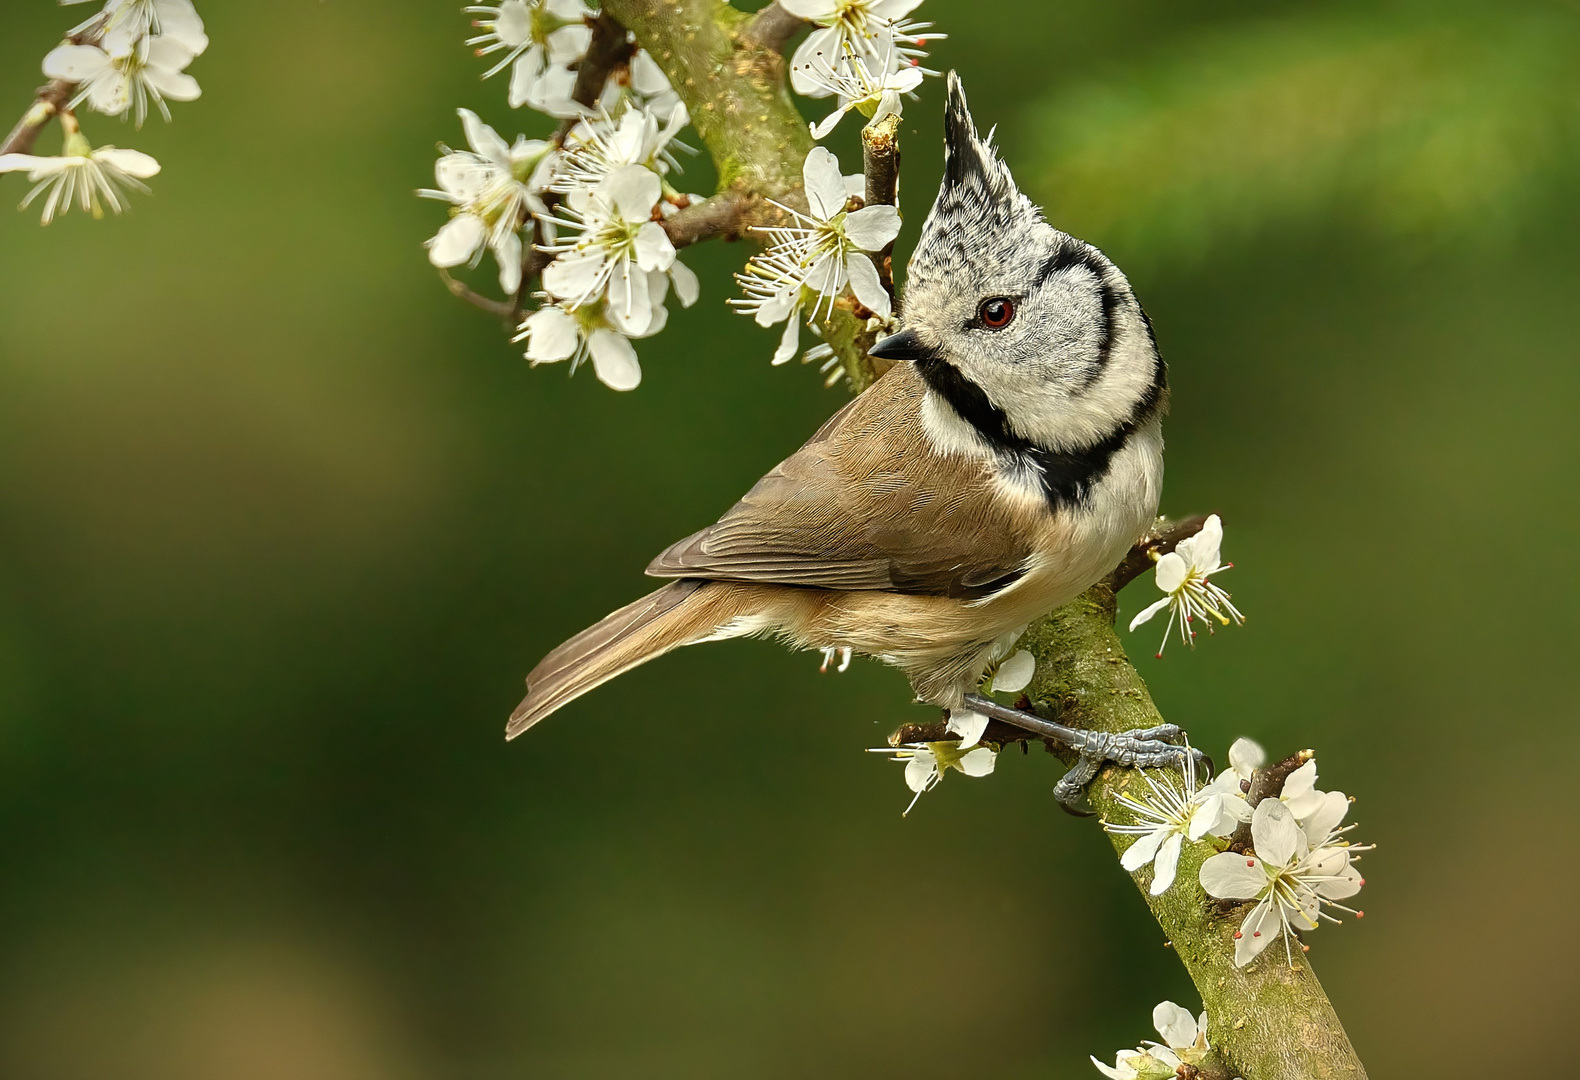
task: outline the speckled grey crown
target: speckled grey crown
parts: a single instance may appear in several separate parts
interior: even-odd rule
[[[1018,190],[1006,165],[998,157],[989,139],[980,138],[971,116],[961,82],[953,70],[947,76],[948,98],[945,117],[946,162],[943,181],[909,265],[910,278],[937,279],[970,264],[1012,255],[1014,240],[1043,221],[1040,210]]]

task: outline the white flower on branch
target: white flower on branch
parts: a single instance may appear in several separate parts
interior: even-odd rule
[[[1236,932],[1235,964],[1244,968],[1276,937],[1284,937],[1287,958],[1293,964],[1291,940],[1295,930],[1315,930],[1321,920],[1340,921],[1322,909],[1327,907],[1362,914],[1337,902],[1355,895],[1365,882],[1352,863],[1358,853],[1371,847],[1352,845],[1341,838],[1346,829],[1333,829],[1314,842],[1284,801],[1268,798],[1258,803],[1251,821],[1254,856],[1224,851],[1204,861],[1198,879],[1207,894],[1220,899],[1257,901]]]
[[[926,53],[922,47],[929,41],[941,39],[944,35],[923,33],[931,24],[904,21],[922,0],[778,0],[785,10],[818,26],[798,48],[791,61],[791,86],[797,93],[811,97],[825,97],[836,93],[817,74],[831,69],[844,77],[853,74],[846,69],[851,57],[866,61],[870,69],[881,73],[919,66]]]
[[[849,111],[854,110],[869,118],[869,124],[876,124],[889,117],[902,115],[903,105],[900,95],[914,91],[924,77],[920,68],[909,67],[896,71],[873,71],[866,60],[854,56],[838,71],[831,67],[812,71],[809,76],[839,99],[839,107],[821,122],[811,125],[811,134],[816,139],[826,138]]]
[[[529,217],[544,210],[541,195],[552,176],[556,154],[548,142],[519,137],[513,147],[468,109],[459,112],[471,151],[452,151],[445,147],[435,169],[438,189],[422,189],[417,194],[451,203],[451,218],[427,244],[431,263],[442,268],[477,264],[485,249],[492,251],[499,268],[499,284],[507,295],[516,293],[521,283],[523,244],[520,230]]]
[[[590,360],[597,376],[607,387],[621,391],[634,389],[641,382],[641,371],[636,352],[627,336],[608,323],[604,304],[600,301],[573,309],[564,304],[547,304],[524,319],[514,341],[527,341],[526,358],[534,365],[570,360],[572,375],[583,362]],[[666,314],[661,302],[649,330],[650,335],[662,328]]]
[[[991,678],[989,686],[992,692],[1011,694],[1019,693],[1030,683],[1035,674],[1037,665],[1035,658],[1029,650],[1021,649],[1002,662]]]
[[[804,214],[776,203],[796,220],[794,225],[758,229],[769,238],[769,249],[749,260],[743,272],[735,276],[747,297],[729,301],[764,327],[789,319],[773,363],[784,363],[799,349],[798,320],[804,307],[810,304],[813,321],[826,303],[828,311],[849,287],[858,301],[884,320],[890,318],[891,301],[867,252],[879,252],[897,237],[901,224],[898,209],[887,204],[846,211],[848,189],[835,156],[824,147],[814,147],[805,160],[803,174],[810,214]]]
[[[480,57],[504,54],[483,76],[488,79],[508,66],[513,68],[507,97],[513,109],[525,105],[556,117],[576,117],[583,112],[570,98],[577,77],[572,67],[583,59],[591,39],[591,30],[584,20],[593,12],[580,0],[503,0],[500,4],[464,7],[463,11],[480,16],[473,25],[484,32],[466,41]]]
[[[974,777],[986,776],[994,771],[998,751],[986,746],[962,750],[962,743],[944,741],[927,743],[907,744],[897,747],[872,748],[869,752],[890,755],[893,760],[906,762],[904,776],[907,786],[916,794],[901,816],[908,815],[922,794],[937,786],[946,772],[952,769]]]
[[[1152,1018],[1162,1042],[1145,1041],[1135,1050],[1120,1051],[1116,1056],[1115,1066],[1111,1068],[1092,1056],[1092,1063],[1111,1080],[1168,1080],[1177,1076],[1182,1065],[1199,1066],[1205,1059],[1211,1047],[1207,1039],[1207,1015],[1204,1010],[1198,1019],[1173,1001],[1164,1001],[1154,1008]]]
[[[107,146],[93,149],[79,131],[69,130],[62,155],[53,157],[22,154],[0,155],[0,173],[26,170],[34,186],[20,204],[24,210],[47,191],[42,217],[45,226],[74,203],[97,219],[103,219],[106,207],[117,215],[124,209],[122,189],[132,189],[146,194],[149,190],[141,181],[157,174],[161,168],[154,158],[138,151]]]
[[[1173,884],[1183,843],[1187,839],[1197,841],[1219,826],[1219,810],[1215,802],[1202,796],[1208,794],[1198,786],[1194,755],[1187,754],[1182,761],[1182,785],[1156,780],[1150,772],[1140,773],[1150,790],[1137,799],[1121,792],[1114,797],[1138,818],[1133,824],[1118,824],[1104,820],[1102,828],[1111,833],[1139,837],[1121,856],[1123,869],[1133,873],[1150,862],[1153,866],[1152,896],[1161,895]],[[1216,835],[1227,835],[1233,828],[1233,822]]]
[[[1210,580],[1212,575],[1232,568],[1232,564],[1220,564],[1220,552],[1223,534],[1221,519],[1215,514],[1209,517],[1199,533],[1180,542],[1175,549],[1159,558],[1155,571],[1156,584],[1167,595],[1137,614],[1128,627],[1132,631],[1161,611],[1168,609],[1169,619],[1162,644],[1157,655],[1161,657],[1170,633],[1177,624],[1182,642],[1194,648],[1195,632],[1191,624],[1199,617],[1215,619],[1223,625],[1244,622],[1244,617],[1230,601],[1230,594]]]
[[[557,256],[541,276],[545,291],[576,309],[606,295],[608,319],[621,332],[634,337],[646,336],[662,304],[664,275],[678,265],[674,246],[653,215],[662,195],[662,183],[657,174],[639,164],[614,169],[595,189],[576,188],[568,195],[553,223],[577,234],[575,238],[542,247]],[[674,275],[677,293],[686,307],[696,296],[696,276],[683,267]]]
[[[580,188],[596,188],[614,171],[627,166],[640,165],[663,177],[679,167],[670,148],[676,132],[689,121],[684,107],[673,110],[667,123],[661,125],[657,114],[637,104],[629,104],[617,120],[606,113],[578,123],[565,140],[562,164],[551,189],[566,195]]]
[[[100,14],[74,28],[69,34],[75,35],[88,29],[101,19],[105,20],[103,33],[98,43],[110,56],[118,57],[128,55],[150,36],[165,37],[179,44],[194,56],[202,55],[209,43],[202,20],[190,0],[108,0]],[[86,0],[60,0],[67,5],[80,3]]]
[[[201,96],[197,80],[183,71],[195,54],[174,37],[161,35],[143,38],[128,52],[116,56],[92,44],[63,44],[45,56],[42,67],[46,77],[77,83],[80,87],[70,106],[74,108],[85,101],[96,111],[121,118],[131,113],[138,128],[145,122],[150,98],[166,121],[171,119],[166,101],[190,102]]]
[[[1251,821],[1252,811],[1247,799],[1254,773],[1265,761],[1265,750],[1251,739],[1242,738],[1236,740],[1229,750],[1229,768],[1213,779],[1200,794],[1205,813],[1213,815],[1213,823],[1207,830],[1210,835],[1227,836],[1238,824]]]

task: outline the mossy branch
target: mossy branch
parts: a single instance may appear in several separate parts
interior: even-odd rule
[[[1246,911],[1243,904],[1230,908],[1206,896],[1197,881],[1201,864],[1220,848],[1207,841],[1184,844],[1174,885],[1161,896],[1150,896],[1150,866],[1134,874],[1138,889],[1199,991],[1210,1022],[1209,1037],[1229,1075],[1254,1080],[1364,1080],[1365,1071],[1304,953],[1296,948],[1292,965],[1276,942],[1244,970],[1234,967],[1235,933]],[[1106,581],[1032,626],[1021,642],[1038,659],[1038,674],[1027,692],[1041,712],[1067,725],[1112,732],[1151,727],[1164,722],[1137,670],[1130,662],[1115,631],[1115,592]],[[1124,792],[1137,798],[1146,788],[1139,770],[1110,767],[1101,772],[1089,791],[1091,806],[1103,816],[1130,819],[1115,797]],[[1113,833],[1115,851],[1121,853],[1137,838]]]
[[[770,200],[805,206],[800,167],[813,144],[806,125],[788,97],[781,47],[797,26],[775,15],[751,17],[718,0],[604,0],[604,13],[632,32],[671,77],[719,171],[721,194],[729,197],[728,213],[714,209],[694,238],[717,233],[735,235],[779,220]],[[1134,875],[1146,903],[1191,976],[1207,1009],[1215,1055],[1197,1074],[1205,1080],[1238,1076],[1253,1080],[1363,1080],[1366,1074],[1303,952],[1290,964],[1281,949],[1269,948],[1245,970],[1234,967],[1234,934],[1243,914],[1207,897],[1196,882],[1200,866],[1217,848],[1205,842],[1184,845],[1176,885],[1159,898],[1149,895],[1150,869]],[[1028,702],[1066,725],[1111,732],[1151,727],[1164,722],[1114,630],[1115,593],[1168,549],[1201,527],[1199,517],[1161,531],[1137,546],[1109,579],[1033,625],[1021,642],[1037,659],[1039,676],[1028,689]],[[847,302],[838,305],[823,332],[858,393],[876,377],[865,351],[872,343],[863,315]],[[898,150],[894,124],[863,135],[870,200],[893,201],[897,184]],[[1136,769],[1103,769],[1089,791],[1098,814],[1122,816],[1117,796],[1144,783]],[[941,725],[910,725],[898,735],[907,741],[942,738]],[[995,724],[987,737],[1025,741],[1027,733]],[[1115,849],[1122,853],[1133,838],[1114,834]]]

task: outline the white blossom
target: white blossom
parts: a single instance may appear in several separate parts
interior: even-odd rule
[[[598,378],[611,389],[622,391],[634,389],[641,382],[641,371],[636,352],[627,335],[609,323],[602,301],[572,309],[566,304],[547,304],[524,319],[514,341],[527,341],[526,358],[534,365],[570,360],[572,374],[585,361],[590,361]],[[661,301],[648,330],[649,335],[661,330],[667,316]]]
[[[512,146],[468,109],[459,112],[471,151],[444,151],[434,170],[438,189],[423,189],[417,194],[451,203],[451,218],[427,244],[431,262],[442,269],[466,264],[475,266],[485,249],[492,251],[498,265],[501,290],[512,295],[520,288],[522,268],[522,227],[532,215],[544,211],[541,195],[553,172],[555,155],[549,142],[519,138]]]
[[[730,301],[765,327],[787,319],[788,323],[773,363],[785,363],[798,349],[798,320],[804,307],[810,304],[813,320],[826,302],[828,311],[848,287],[859,301],[882,319],[888,319],[893,308],[872,260],[865,252],[879,252],[897,236],[901,224],[897,208],[882,204],[847,212],[848,187],[834,155],[824,147],[814,147],[804,162],[803,177],[810,211],[807,215],[781,205],[795,219],[796,225],[760,229],[769,237],[770,248],[750,260],[742,273],[735,275],[747,297]]]
[[[559,118],[580,116],[584,110],[570,99],[577,75],[571,68],[583,58],[591,39],[591,30],[584,20],[593,13],[582,0],[503,0],[497,5],[475,5],[462,10],[479,16],[473,25],[484,32],[466,41],[480,57],[504,53],[483,76],[488,79],[508,66],[513,67],[507,99],[514,109],[525,105]]]
[[[563,165],[558,171],[553,189],[566,195],[580,188],[596,188],[615,170],[632,165],[640,165],[663,177],[678,166],[670,148],[675,135],[688,121],[684,108],[671,111],[669,121],[661,125],[657,113],[637,104],[630,104],[616,120],[606,113],[578,123],[565,140]]]
[[[1138,821],[1128,824],[1117,824],[1105,820],[1102,827],[1110,833],[1132,835],[1139,838],[1121,855],[1123,869],[1133,873],[1150,862],[1153,866],[1152,896],[1161,895],[1173,884],[1184,839],[1199,840],[1220,824],[1218,806],[1203,797],[1206,793],[1198,787],[1194,755],[1187,753],[1182,764],[1182,785],[1176,786],[1172,781],[1159,781],[1149,772],[1140,772],[1149,790],[1138,799],[1123,793],[1116,794],[1116,800],[1134,814]],[[1225,835],[1234,828],[1232,824],[1218,835]]]
[[[1035,674],[1037,665],[1034,656],[1027,650],[1021,649],[1002,662],[994,673],[990,682],[991,692],[1011,694],[1018,693],[1029,685]]]
[[[1136,615],[1128,627],[1133,631],[1163,609],[1169,610],[1169,621],[1157,656],[1161,657],[1170,633],[1177,623],[1181,638],[1187,646],[1194,647],[1195,630],[1190,625],[1198,616],[1214,618],[1224,625],[1244,622],[1244,616],[1230,603],[1230,594],[1208,579],[1214,574],[1232,568],[1232,564],[1220,564],[1220,551],[1223,533],[1221,519],[1215,514],[1209,517],[1199,533],[1180,542],[1175,549],[1159,558],[1155,572],[1156,584],[1167,595]]]
[[[1199,881],[1206,893],[1219,899],[1257,900],[1236,933],[1235,965],[1243,967],[1250,963],[1277,936],[1284,937],[1287,957],[1292,965],[1291,935],[1294,930],[1314,930],[1321,920],[1340,921],[1322,909],[1326,907],[1362,914],[1337,902],[1355,895],[1365,882],[1351,862],[1370,846],[1351,845],[1341,838],[1346,829],[1332,829],[1314,842],[1284,801],[1268,798],[1258,804],[1251,819],[1254,855],[1225,852],[1209,857],[1200,868]]]
[[[0,155],[0,173],[26,170],[34,186],[20,204],[23,210],[48,191],[41,220],[47,225],[58,215],[66,212],[73,202],[97,219],[104,217],[105,208],[118,215],[124,208],[121,189],[128,188],[145,193],[149,190],[141,181],[157,174],[161,169],[156,159],[138,151],[107,146],[93,149],[80,132],[69,133],[61,156],[41,156],[15,153]]]
[[[190,0],[108,0],[100,14],[74,28],[69,34],[74,35],[90,29],[101,17],[105,20],[103,33],[98,43],[109,55],[117,57],[129,54],[150,36],[165,37],[181,45],[194,56],[201,55],[209,44],[202,20]],[[86,0],[60,0],[67,5],[80,3]]]
[[[183,71],[196,54],[174,37],[161,35],[142,38],[130,51],[116,56],[93,44],[63,44],[45,56],[42,67],[46,77],[77,83],[80,88],[71,103],[73,108],[85,101],[96,111],[117,117],[132,113],[138,129],[145,122],[150,98],[167,122],[170,118],[167,100],[182,102],[194,100],[201,94],[198,82]]]
[[[975,778],[993,773],[998,751],[986,746],[962,750],[962,744],[954,741],[937,742],[908,744],[893,748],[888,747],[874,748],[868,751],[891,755],[892,759],[906,763],[904,776],[906,784],[916,794],[901,816],[908,815],[922,794],[938,785],[946,772],[952,769]]]
[[[808,77],[839,100],[838,108],[822,121],[811,125],[811,133],[814,139],[822,139],[829,135],[848,112],[855,110],[869,118],[869,124],[874,125],[891,116],[902,116],[903,105],[900,95],[913,92],[923,79],[923,71],[915,66],[889,71],[887,63],[875,71],[868,61],[858,56],[853,56],[837,69],[830,66],[816,66],[808,73]]]
[[[853,649],[848,647],[830,646],[820,650],[822,657],[820,668],[820,673],[826,673],[830,665],[838,655],[839,661],[835,671],[842,673],[848,670],[852,660]]]
[[[645,336],[662,301],[653,295],[653,287],[676,263],[675,248],[653,214],[662,194],[660,177],[641,165],[628,165],[612,171],[595,189],[576,188],[567,196],[555,223],[576,233],[576,238],[543,247],[557,256],[543,272],[542,283],[547,293],[577,308],[605,295],[608,301],[606,313],[613,325],[628,336]],[[684,272],[688,288],[694,288],[695,276]]]
[[[816,28],[798,48],[791,60],[791,86],[797,93],[812,97],[830,96],[834,91],[818,79],[817,72],[831,69],[842,74],[851,58],[862,58],[876,72],[919,66],[926,54],[922,47],[929,41],[940,39],[943,35],[923,33],[931,24],[904,21],[922,0],[779,0],[781,7],[795,15],[816,24]]]
[[[1177,1076],[1182,1065],[1198,1066],[1205,1060],[1211,1046],[1207,1039],[1207,1015],[1204,1010],[1198,1019],[1173,1001],[1164,1001],[1153,1009],[1152,1020],[1162,1042],[1145,1041],[1135,1050],[1120,1051],[1116,1056],[1115,1066],[1111,1068],[1092,1056],[1092,1063],[1111,1080],[1163,1080]]]
[[[1213,823],[1208,830],[1210,834],[1219,836],[1228,835],[1237,825],[1251,820],[1252,812],[1247,797],[1255,771],[1265,763],[1265,750],[1251,739],[1241,738],[1236,740],[1229,750],[1229,768],[1214,778],[1200,794],[1206,813],[1213,814]]]

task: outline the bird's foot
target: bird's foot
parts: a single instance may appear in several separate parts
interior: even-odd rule
[[[981,695],[971,694],[965,697],[965,708],[1061,742],[1074,750],[1079,758],[1053,788],[1054,797],[1069,810],[1078,806],[1086,787],[1106,763],[1138,768],[1181,766],[1188,756],[1210,773],[1210,764],[1200,750],[1180,741],[1184,735],[1182,728],[1172,724],[1116,733],[1100,732],[1074,728],[1045,719],[1029,712],[1004,706]]]

